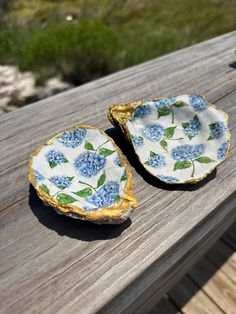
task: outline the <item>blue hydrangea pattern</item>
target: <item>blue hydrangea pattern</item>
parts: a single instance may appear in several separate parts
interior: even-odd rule
[[[176,101],[176,97],[171,97],[169,98],[162,99],[156,100],[155,101],[155,105],[157,109],[163,107],[168,106],[172,104]]]
[[[225,123],[220,121],[221,122],[216,122],[209,125],[210,131],[210,132],[208,140],[218,139],[221,138],[226,131],[227,129],[225,125]]]
[[[201,124],[199,119],[198,118],[196,114],[193,119],[186,123],[182,123],[183,129],[183,131],[184,135],[188,136],[190,140],[197,135],[201,128]]]
[[[208,105],[204,99],[200,96],[194,95],[190,95],[189,98],[190,103],[192,107],[193,111],[197,112],[201,112],[207,109],[208,107]]]
[[[138,147],[142,147],[144,143],[143,138],[142,136],[132,135],[132,138],[131,136],[133,144],[138,148]]]
[[[107,207],[111,205],[115,202],[115,198],[118,196],[119,192],[119,185],[117,182],[113,181],[108,181],[110,182],[105,183],[97,192],[90,196],[85,199],[90,203],[94,205],[99,209],[100,208]]]
[[[64,154],[58,151],[54,150],[50,150],[45,156],[51,167],[53,167],[57,165],[61,164],[67,161],[67,160],[64,155]]]
[[[160,175],[160,179],[165,182],[170,183],[178,183],[179,181],[179,179],[175,177],[171,176],[166,176],[162,175],[161,177]]]
[[[83,141],[86,135],[87,131],[86,129],[76,128],[78,129],[73,130],[65,131],[61,136],[57,138],[57,141],[64,145],[66,147],[71,148],[75,148],[79,146]]]
[[[79,170],[80,174],[84,177],[91,178],[89,177],[95,176],[98,172],[104,168],[106,163],[106,159],[104,156],[94,152],[86,151],[78,156],[74,164],[75,168]]]
[[[58,187],[58,188],[63,189],[68,188],[71,184],[71,179],[69,177],[63,176],[54,176],[50,178],[49,181]]]
[[[118,155],[114,160],[114,164],[118,166],[120,166],[120,158]]]
[[[205,148],[203,144],[192,145],[186,144],[187,145],[178,146],[172,149],[172,153],[171,154],[173,159],[177,161],[181,161],[190,160],[198,157],[204,153]]]
[[[133,111],[132,115],[132,119],[139,118],[144,118],[148,116],[151,112],[152,111],[151,106],[147,103],[145,104],[143,104],[138,107]]]
[[[36,170],[34,170],[35,178],[35,180],[37,183],[45,179],[45,177],[40,173]]]
[[[150,156],[148,160],[148,165],[154,168],[159,168],[159,169],[164,167],[166,164],[166,159],[163,155],[159,154],[155,154],[155,156]]]
[[[217,150],[217,159],[219,160],[223,160],[225,157],[228,147],[228,142],[224,142]]]
[[[164,129],[161,125],[157,124],[149,124],[142,128],[142,135],[147,139],[151,141],[159,141],[162,137],[164,133]]]

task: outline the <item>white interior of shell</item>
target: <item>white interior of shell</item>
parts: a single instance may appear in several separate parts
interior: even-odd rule
[[[102,133],[98,130],[94,129],[77,128],[69,131],[65,131],[62,135],[54,139],[51,143],[43,146],[37,155],[32,158],[32,166],[35,176],[35,184],[43,191],[63,205],[70,205],[77,206],[88,212],[94,211],[120,204],[123,200],[124,190],[127,182],[126,171],[125,167],[121,166],[119,162],[120,160],[116,149],[111,141]]]
[[[134,147],[135,151],[144,167],[152,174],[162,180],[168,183],[183,183],[189,181],[195,181],[199,180],[214,169],[226,156],[229,144],[229,135],[227,127],[227,115],[223,112],[207,104],[203,97],[195,95],[183,95],[181,96],[161,99],[145,102],[135,109],[129,119],[127,125]]]

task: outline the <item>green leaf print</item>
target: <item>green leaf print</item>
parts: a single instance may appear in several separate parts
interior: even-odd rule
[[[186,160],[184,161],[177,161],[174,166],[174,171],[177,170],[189,168],[193,165],[192,164],[190,161]]]
[[[84,144],[85,149],[94,151],[94,149],[93,145],[89,142],[86,141],[85,146]]]
[[[115,152],[106,148],[100,148],[99,150],[99,154],[106,156],[108,156],[114,153]]]
[[[160,117],[169,115],[171,111],[169,107],[165,106],[163,107],[161,107],[157,109],[158,113],[158,118],[160,118]]]
[[[172,138],[174,134],[176,126],[172,126],[174,127],[170,127],[166,128],[165,133],[164,131],[164,136],[169,139],[170,138]]]
[[[53,161],[51,162],[49,162],[49,166],[52,168],[56,167],[57,165],[57,163]]]
[[[186,122],[182,123],[183,128],[185,129],[189,127],[189,122]]]
[[[86,188],[76,192],[74,192],[72,193],[80,197],[84,197],[82,198],[92,195],[92,193],[93,193],[91,188],[88,187]]]
[[[150,157],[155,157],[156,155],[156,153],[152,151],[150,151]]]
[[[174,103],[170,106],[173,106],[179,108],[186,106],[186,103],[182,101],[178,101]]]
[[[68,204],[72,203],[76,201],[76,199],[69,195],[64,193],[59,193],[61,194],[58,194],[56,198],[58,202],[65,205]]]
[[[121,182],[127,180],[127,176],[125,171],[123,175],[122,175],[120,180]]]
[[[49,195],[50,195],[50,192],[48,188],[45,184],[43,184],[40,186],[39,187],[41,190]]]
[[[120,201],[120,197],[121,196],[117,195],[114,200],[115,203],[119,203]]]
[[[106,179],[106,174],[104,170],[103,174],[99,177],[97,184],[97,188],[98,188],[102,185],[103,185]]]
[[[195,161],[202,163],[209,163],[214,162],[216,161],[211,159],[211,158],[205,156],[201,156],[203,157],[200,157],[194,160]]]
[[[160,144],[163,149],[167,151],[168,151],[167,148],[168,148],[168,144],[166,140],[164,140],[164,139],[160,141]]]

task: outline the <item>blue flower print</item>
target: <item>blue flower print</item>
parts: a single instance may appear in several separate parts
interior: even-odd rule
[[[184,135],[188,136],[190,140],[197,135],[199,131],[201,128],[201,124],[197,115],[195,115],[191,121],[182,123],[183,129],[184,127],[183,131]]]
[[[190,103],[193,110],[193,111],[197,112],[201,112],[207,109],[208,107],[208,105],[204,99],[200,96],[194,95],[190,95],[189,98]]]
[[[35,180],[37,183],[45,179],[45,177],[36,170],[34,170],[35,178]]]
[[[176,101],[176,97],[172,97],[168,98],[155,100],[155,105],[157,109],[163,107],[168,106],[172,104]]]
[[[204,153],[205,148],[203,144],[191,145],[188,144],[184,145],[175,147],[172,151],[172,158],[177,161],[183,161],[193,159],[198,157]]]
[[[143,138],[144,137],[140,136],[133,135],[131,136],[132,140],[132,141],[135,147],[136,146],[138,148],[143,146],[144,143]]]
[[[155,152],[150,151],[150,155],[148,161],[147,161],[143,164],[150,166],[154,168],[159,168],[159,169],[164,167],[166,164],[166,159],[163,155],[155,153]]]
[[[200,156],[204,153],[205,149],[204,144],[190,145],[187,144],[185,145],[175,147],[172,151],[172,158],[177,161],[174,165],[174,171],[179,170],[190,168],[192,167],[192,172],[191,177],[194,177],[195,169],[195,162],[206,164],[210,163],[215,161],[210,158],[206,156]]]
[[[171,176],[167,176],[161,175],[160,178],[161,180],[167,183],[178,183],[179,181],[179,179],[175,177]]]
[[[161,168],[166,165],[166,161],[165,157],[159,154],[154,155],[156,156],[150,157],[149,157],[148,161],[150,166],[156,168]]]
[[[58,143],[59,142],[68,148],[75,148],[79,146],[83,141],[86,135],[87,131],[86,129],[76,128],[78,129],[73,130],[65,131],[61,136],[57,138]]]
[[[225,157],[228,147],[228,142],[224,142],[217,150],[217,159],[219,160],[223,160]]]
[[[100,188],[97,192],[90,196],[85,199],[90,203],[94,205],[99,209],[100,208],[108,207],[109,206],[115,202],[117,197],[118,197],[119,191],[119,185],[117,182],[113,181],[109,181]]]
[[[51,168],[53,168],[58,165],[64,163],[69,161],[65,158],[64,154],[58,151],[54,150],[50,150],[45,156]]]
[[[146,125],[146,126],[142,128],[142,135],[147,139],[151,141],[159,141],[163,135],[164,131],[164,129],[161,125],[157,124],[149,124],[151,125]]]
[[[114,164],[118,166],[120,166],[120,158],[118,155],[114,160]]]
[[[63,189],[68,188],[71,184],[71,180],[72,182],[73,177],[59,176],[54,176],[50,178],[49,181],[58,187],[58,188]]]
[[[151,112],[152,111],[151,106],[147,103],[145,103],[141,105],[134,110],[132,114],[132,119],[140,118],[144,118],[148,116]]]
[[[82,176],[89,178],[96,175],[100,170],[104,168],[106,163],[106,159],[104,156],[94,152],[86,151],[78,156],[74,164],[75,168],[77,168]]]
[[[218,139],[222,137],[222,135],[226,132],[227,128],[226,129],[225,123],[220,121],[221,122],[216,122],[209,125],[210,130],[210,134],[209,135],[208,140]]]

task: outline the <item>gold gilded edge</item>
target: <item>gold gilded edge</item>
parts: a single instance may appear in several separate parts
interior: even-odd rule
[[[226,153],[223,160],[216,163],[209,171],[205,172],[203,176],[198,178],[184,181],[180,182],[168,182],[161,180],[160,176],[155,176],[145,167],[143,165],[132,143],[131,136],[127,126],[127,122],[133,111],[142,104],[151,101],[159,100],[165,98],[169,97],[159,97],[154,99],[142,100],[126,103],[122,103],[110,105],[107,116],[109,120],[115,127],[119,127],[125,135],[130,143],[133,147],[136,156],[141,164],[148,173],[157,178],[161,181],[165,182],[167,184],[194,184],[198,182],[203,180],[209,174],[220,164],[226,159],[229,153],[231,144],[230,141],[230,137],[231,137],[229,129],[229,118],[228,113],[219,108],[215,105],[208,102],[204,96],[195,94],[191,94],[193,95],[202,97],[209,107],[212,107],[217,110],[221,112],[225,115],[227,131],[227,139],[228,145]],[[121,111],[122,115],[119,115]],[[171,96],[174,97],[179,97],[177,96]]]
[[[29,180],[30,182],[36,190],[39,197],[45,204],[53,207],[63,214],[73,214],[78,218],[82,220],[87,220],[98,223],[104,223],[108,222],[118,223],[123,221],[129,217],[125,217],[125,213],[128,209],[136,207],[138,204],[137,200],[132,190],[133,181],[132,180],[132,174],[130,169],[121,152],[120,148],[116,144],[112,138],[108,136],[105,132],[100,130],[95,127],[87,125],[76,125],[61,132],[57,134],[53,137],[45,142],[40,146],[30,155],[29,164]],[[120,159],[120,164],[125,167],[127,176],[127,182],[124,191],[123,199],[121,204],[116,205],[96,211],[86,212],[80,207],[67,204],[68,205],[64,205],[60,203],[55,199],[39,188],[39,185],[36,184],[34,172],[32,168],[32,163],[33,157],[37,156],[43,147],[47,144],[51,144],[55,139],[61,135],[66,131],[75,129],[78,128],[92,129],[97,130],[105,136],[111,141],[117,152]],[[124,215],[125,219],[122,218]]]

